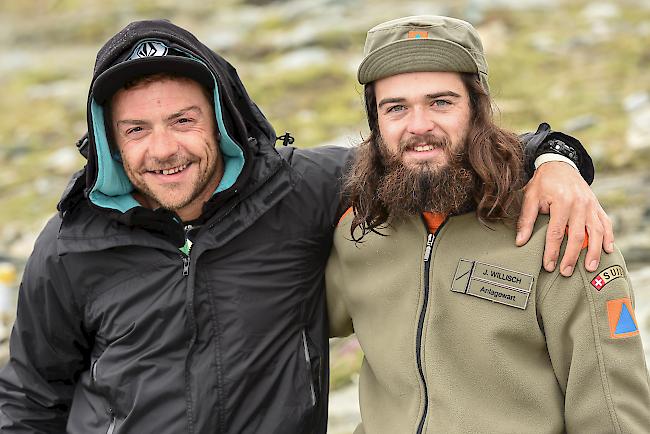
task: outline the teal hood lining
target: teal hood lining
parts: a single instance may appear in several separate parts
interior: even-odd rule
[[[134,188],[127,176],[121,163],[113,158],[108,143],[104,118],[104,109],[93,98],[91,102],[91,114],[94,140],[97,159],[97,179],[89,195],[91,202],[99,207],[117,210],[124,213],[131,209],[140,205],[132,195]],[[214,82],[214,107],[217,126],[220,133],[219,147],[224,161],[224,173],[221,180],[214,193],[218,193],[229,188],[235,183],[241,172],[245,163],[243,151],[230,136],[225,128],[220,101],[219,87],[217,81],[212,73]],[[197,58],[193,60],[200,62]]]

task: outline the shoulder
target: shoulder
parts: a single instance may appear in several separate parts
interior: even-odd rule
[[[341,203],[341,193],[344,174],[354,154],[355,148],[336,146],[320,146],[315,148],[302,149],[287,147],[278,149],[279,153],[289,164],[294,171],[300,175],[301,181],[295,190],[301,197],[308,198],[320,207],[325,206],[329,211],[327,220],[330,225],[334,225],[344,210]]]
[[[65,279],[66,272],[59,253],[58,239],[62,222],[61,216],[57,214],[48,221],[36,240],[31,254],[26,263],[21,284],[20,290],[22,294],[30,293],[32,297],[36,294],[40,294],[48,289],[50,285]]]
[[[49,219],[37,238],[34,245],[32,256],[47,257],[58,255],[57,248],[57,242],[63,220],[60,214],[58,213]]]
[[[303,149],[299,148],[287,147],[278,148],[279,154],[297,170],[301,172],[306,172],[309,170],[317,170],[322,172],[340,175],[343,169],[350,159],[354,154],[355,148],[339,146],[321,146],[317,147]]]

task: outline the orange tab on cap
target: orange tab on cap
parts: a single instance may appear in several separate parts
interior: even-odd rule
[[[424,39],[428,38],[428,32],[426,31],[409,31],[408,34],[408,39]]]
[[[635,318],[633,309],[629,298],[621,298],[623,299],[618,299],[607,301],[607,310],[610,332],[610,337],[616,339],[639,335],[639,329]]]

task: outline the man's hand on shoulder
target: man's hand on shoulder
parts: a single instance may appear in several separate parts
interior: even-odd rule
[[[560,265],[560,273],[565,276],[570,276],[573,272],[584,243],[586,234],[588,238],[588,248],[585,260],[585,268],[589,271],[595,271],[600,261],[601,247],[608,253],[613,252],[614,238],[611,221],[605,212],[591,189],[576,169],[565,163],[556,161],[542,164],[535,172],[532,178],[526,186],[523,205],[517,227],[516,245],[522,246],[529,240],[536,219],[539,213],[550,214],[550,220],[547,232],[543,264],[547,271],[553,271],[558,262],[560,247],[566,234],[569,240]]]

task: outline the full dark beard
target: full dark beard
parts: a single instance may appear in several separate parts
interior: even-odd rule
[[[382,153],[385,165],[385,173],[379,182],[377,190],[377,198],[385,205],[391,220],[399,220],[428,211],[449,215],[469,211],[472,207],[473,202],[472,194],[477,182],[477,177],[467,160],[465,153],[451,154],[449,143],[445,140],[435,140],[435,144],[429,139],[429,143],[442,148],[448,155],[448,163],[442,166],[431,163],[425,163],[415,166],[406,166],[402,163],[401,156],[392,155],[385,151],[385,146]]]

